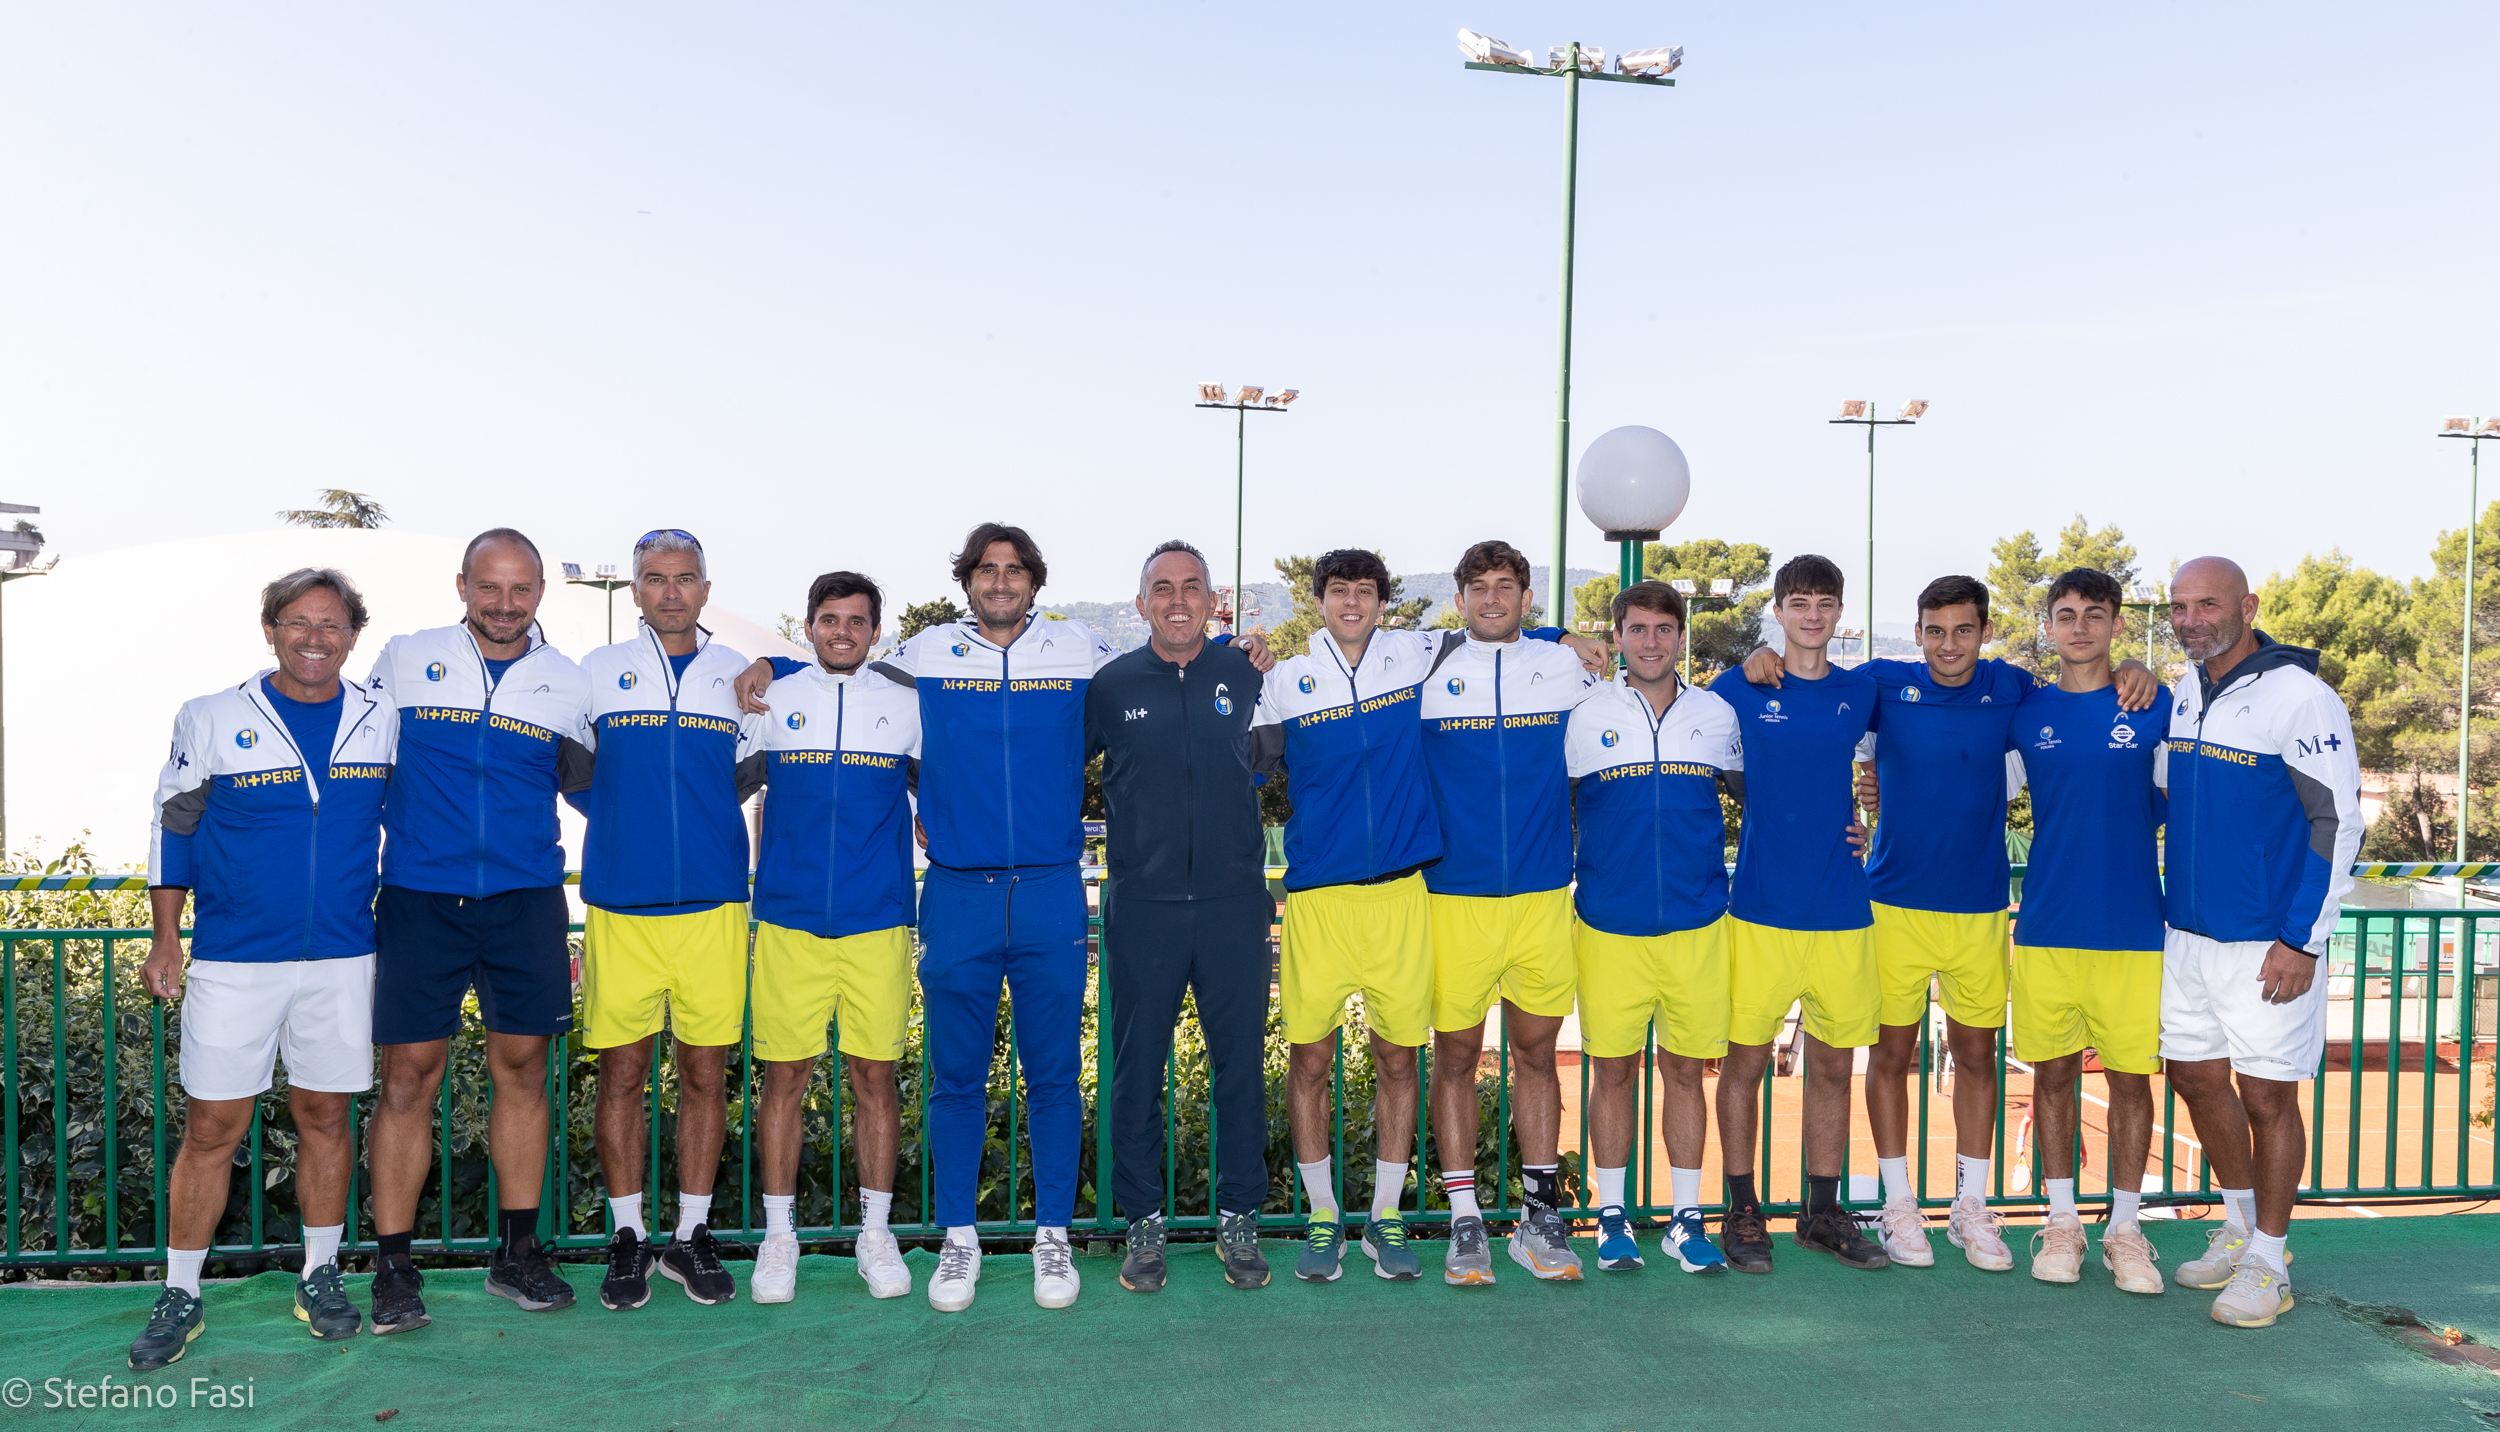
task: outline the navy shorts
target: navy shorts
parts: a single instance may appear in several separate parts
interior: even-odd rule
[[[529,888],[477,899],[384,885],[376,902],[377,950],[372,1041],[376,1044],[420,1043],[449,1038],[457,1032],[463,998],[474,985],[485,1029],[517,1035],[560,1035],[572,1029],[571,963],[567,939],[568,909],[563,887]]]

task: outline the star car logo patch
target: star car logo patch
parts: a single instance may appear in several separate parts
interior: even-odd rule
[[[786,724],[788,728],[795,731],[803,728],[806,724],[806,717],[804,713],[794,711],[787,717]]]
[[[438,661],[429,664],[425,669],[425,677],[431,682],[441,682],[447,674],[447,668],[444,663]]]
[[[1446,689],[1452,695],[1459,695],[1464,693],[1465,685],[1463,678],[1453,677],[1446,684]]]
[[[237,732],[234,738],[236,745],[240,748],[249,750],[255,746],[258,738],[256,731],[250,728],[246,728]]]
[[[1922,698],[1920,689],[1914,686],[1903,687],[1901,695],[1904,701],[1912,703],[1919,702]]]
[[[1308,675],[1304,675],[1298,679],[1298,688],[1302,693],[1309,694],[1315,690],[1315,681]]]
[[[2111,729],[2112,747],[2133,747],[2136,733],[2131,726],[2122,721]]]
[[[1600,742],[1603,747],[1612,748],[1618,744],[1619,736],[1617,731],[1610,729],[1601,733]]]
[[[636,684],[636,678],[635,673],[628,671],[620,674],[618,681],[619,689],[632,690]]]

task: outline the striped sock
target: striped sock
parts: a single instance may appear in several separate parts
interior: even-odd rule
[[[1441,1177],[1453,1220],[1463,1217],[1482,1217],[1475,1190],[1475,1174],[1473,1168],[1465,1170],[1442,1170]]]

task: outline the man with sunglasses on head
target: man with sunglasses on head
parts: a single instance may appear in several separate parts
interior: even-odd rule
[[[556,797],[588,786],[587,681],[580,667],[545,641],[535,619],[546,585],[536,545],[516,530],[496,527],[471,540],[454,583],[465,609],[462,622],[393,638],[376,661],[365,688],[399,715],[401,749],[384,804],[385,844],[378,901],[374,1025],[382,1072],[368,1145],[379,1256],[372,1291],[374,1332],[397,1334],[429,1323],[411,1253],[418,1207],[433,1163],[437,1096],[465,997],[476,989],[494,1095],[487,1140],[496,1178],[498,1238],[484,1287],[532,1312],[570,1307],[575,1297],[537,1240],[550,1113],[545,1074],[550,1039],[572,1028],[571,964]]]
[[[632,639],[592,651],[582,662],[591,694],[587,739],[597,755],[588,797],[582,896],[588,908],[581,981],[587,1046],[598,1051],[596,1142],[615,1226],[600,1300],[613,1311],[641,1307],[648,1299],[652,1264],[700,1304],[724,1304],[736,1294],[707,1221],[725,1130],[724,1062],[743,1029],[748,947],[748,840],[735,776],[741,715],[731,684],[748,662],[698,625],[710,588],[702,545],[682,529],[646,533],[635,546],[632,595],[643,616]],[[645,1086],[664,1024],[675,1039],[677,1160],[681,1189],[674,1235],[653,1256],[644,1220]]]

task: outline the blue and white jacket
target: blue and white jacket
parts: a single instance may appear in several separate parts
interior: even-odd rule
[[[753,912],[760,921],[830,939],[916,923],[909,788],[920,753],[921,719],[916,693],[880,675],[857,671],[841,675],[814,664],[773,682],[765,698],[772,710],[746,716],[739,744],[738,781],[741,798],[769,786],[762,812]]]
[[[1444,855],[1442,832],[1422,752],[1421,690],[1445,638],[1463,641],[1463,633],[1374,630],[1359,661],[1350,661],[1325,627],[1312,635],[1306,654],[1281,659],[1265,677],[1252,740],[1262,770],[1279,763],[1288,771],[1293,809],[1284,839],[1287,891],[1370,881],[1430,865]]]
[[[465,623],[391,638],[373,667],[365,686],[398,713],[401,747],[384,808],[383,882],[396,887],[475,898],[562,884],[564,865],[556,808],[558,793],[589,788],[588,681],[579,666],[544,641],[534,624],[526,651],[493,682],[478,644]]]
[[[1422,690],[1423,754],[1443,832],[1469,830],[1471,838],[1447,845],[1442,860],[1426,871],[1427,887],[1436,894],[1501,897],[1563,888],[1572,881],[1571,794],[1564,756],[1566,723],[1573,708],[1606,688],[1569,648],[1525,637],[1506,643],[1483,642],[1470,635],[1458,642],[1442,641]]]
[[[681,681],[651,628],[640,622],[634,639],[593,650],[581,663],[589,688],[588,743],[594,751],[581,896],[588,905],[646,915],[690,912],[748,899],[748,838],[737,787],[736,768],[742,717],[731,684],[748,663],[738,653],[699,630],[698,648]]]
[[[1075,864],[1083,856],[1081,815],[1085,760],[1085,693],[1096,670],[1120,654],[1082,622],[1033,617],[1006,648],[986,640],[975,622],[962,621],[924,629],[870,669],[917,692],[923,748],[918,797],[931,863],[953,869],[982,870]]]
[[[1710,691],[1682,685],[1664,713],[1655,713],[1646,697],[1619,678],[1573,711],[1568,725],[1567,761],[1577,809],[1576,909],[1582,922],[1612,935],[1648,937],[1702,928],[1724,916],[1730,902],[1725,858],[1726,828],[1718,787],[1742,799],[1743,757],[1737,715],[1724,699]]]
[[[170,753],[155,792],[149,863],[150,886],[188,888],[194,893],[193,959],[259,963],[359,957],[375,951],[373,908],[384,801],[397,749],[398,713],[355,683],[342,682],[342,706],[332,750],[302,753],[261,691],[265,670],[239,685],[184,703],[177,716]],[[313,781],[316,761],[324,764],[321,783]]]
[[[2165,912],[2168,925],[2226,943],[2281,941],[2315,956],[2323,953],[2339,918],[2341,897],[2354,883],[2350,868],[2362,840],[2358,765],[2348,713],[2335,691],[2316,677],[2317,652],[2278,643],[2260,631],[2258,648],[2213,688],[2201,665],[2174,690],[2168,728]]]

